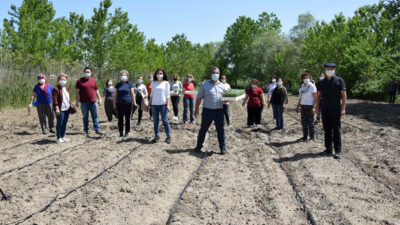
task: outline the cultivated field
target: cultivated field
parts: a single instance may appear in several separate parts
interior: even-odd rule
[[[107,122],[102,106],[100,112],[101,129],[107,134],[100,139],[92,132],[89,138],[84,137],[81,113],[72,115],[68,124],[67,135],[72,141],[64,144],[56,144],[54,134],[42,135],[35,110],[28,117],[26,109],[0,112],[0,188],[11,198],[7,201],[0,201],[0,224],[154,224],[253,224],[369,224],[400,224],[400,105],[392,106],[381,103],[350,99],[346,116],[342,124],[343,157],[339,160],[318,154],[324,150],[322,124],[316,124],[316,142],[297,142],[302,135],[300,116],[294,110],[296,98],[291,96],[285,116],[285,129],[281,131],[273,130],[271,109],[263,109],[263,127],[244,128],[247,113],[240,103],[231,104],[232,128],[226,129],[228,155],[220,156],[215,130],[211,128],[201,155],[191,151],[195,146],[199,125],[185,125],[172,121],[172,143],[148,144],[153,137],[152,123],[146,113],[140,127],[134,127],[128,140],[118,138],[117,121]],[[208,149],[207,158],[203,153]],[[162,132],[161,141],[165,138]],[[185,192],[179,197],[185,187]]]

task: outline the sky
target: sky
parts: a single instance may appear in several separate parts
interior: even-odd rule
[[[347,17],[351,17],[356,9],[362,6],[378,3],[380,0],[277,0],[140,0],[113,0],[111,12],[114,12],[114,8],[120,7],[127,12],[131,23],[137,25],[139,30],[144,33],[147,39],[154,38],[158,44],[165,43],[170,40],[176,34],[184,33],[192,43],[199,43],[203,44],[212,41],[222,41],[228,26],[235,22],[236,18],[243,15],[257,20],[259,14],[265,11],[269,13],[274,12],[280,20],[282,25],[282,31],[287,34],[293,26],[297,24],[298,15],[309,11],[317,20],[331,21],[335,15],[341,12]],[[99,7],[100,0],[50,0],[56,12],[56,17],[64,16],[68,17],[70,12],[75,12],[89,18],[93,15],[93,8]],[[12,3],[19,7],[24,0],[0,0],[1,4],[0,13],[0,27],[3,28],[3,18],[9,18],[8,12]]]

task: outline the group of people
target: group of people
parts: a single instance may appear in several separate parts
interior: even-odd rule
[[[214,66],[210,71],[210,78],[201,84],[196,97],[194,93],[195,88],[193,75],[188,74],[183,85],[179,80],[179,75],[173,74],[171,83],[168,79],[166,72],[162,69],[157,69],[154,74],[149,76],[149,83],[143,85],[143,76],[138,77],[135,85],[128,80],[129,75],[127,71],[120,71],[120,80],[114,87],[112,79],[107,80],[103,93],[105,111],[109,122],[114,116],[118,118],[118,126],[120,137],[129,137],[130,127],[130,121],[134,112],[138,110],[138,125],[141,124],[143,111],[148,111],[153,121],[154,129],[154,139],[150,142],[155,143],[160,141],[159,121],[160,115],[166,135],[165,143],[171,143],[171,130],[168,118],[168,112],[172,107],[174,115],[173,120],[178,120],[178,107],[182,93],[184,109],[182,118],[184,124],[196,124],[196,119],[199,115],[200,106],[203,101],[202,119],[195,149],[196,153],[201,151],[207,131],[213,122],[216,128],[220,150],[222,154],[226,154],[226,147],[224,126],[225,120],[230,127],[229,110],[229,102],[222,102],[223,93],[229,90],[230,86],[226,81],[226,75],[220,75],[220,70]],[[69,114],[74,113],[79,105],[83,116],[84,132],[89,135],[89,111],[92,118],[93,127],[97,135],[103,134],[100,130],[98,115],[98,107],[102,102],[96,80],[91,76],[92,72],[91,68],[87,67],[84,70],[84,76],[77,80],[75,96],[76,102],[72,104],[69,89],[67,85],[68,76],[62,73],[57,77],[58,84],[54,87],[46,81],[46,77],[43,73],[38,75],[38,84],[34,86],[30,107],[37,98],[36,104],[42,131],[45,135],[48,128],[50,132],[56,132],[58,144],[69,141],[65,136]],[[313,141],[315,133],[314,128],[314,114],[321,115],[325,134],[325,154],[332,154],[335,148],[335,157],[340,157],[341,151],[340,126],[340,117],[345,114],[346,101],[347,97],[345,84],[342,78],[336,76],[336,65],[332,63],[325,63],[325,74],[320,75],[320,81],[314,84],[308,72],[302,75],[302,84],[299,91],[299,98],[296,110],[300,112],[303,129],[303,141]],[[287,91],[283,84],[282,78],[273,76],[269,85],[267,99],[265,99],[264,91],[259,87],[259,81],[254,78],[251,82],[251,86],[246,89],[242,105],[245,106],[247,101],[247,127],[261,125],[261,119],[262,111],[265,105],[272,106],[273,112],[273,117],[276,122],[276,129],[284,129],[284,118],[283,113],[288,103],[288,96]],[[54,131],[54,113],[57,119],[56,129]],[[48,118],[49,127],[47,128],[46,117]]]

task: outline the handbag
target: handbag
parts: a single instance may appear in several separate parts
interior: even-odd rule
[[[142,110],[147,112],[149,109],[149,102],[147,98],[142,98],[141,105]]]
[[[70,105],[69,110],[68,108],[70,114],[75,114],[77,112],[76,107],[72,104],[70,102]]]

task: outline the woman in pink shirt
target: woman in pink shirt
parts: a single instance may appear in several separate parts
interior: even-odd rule
[[[184,124],[188,124],[187,115],[188,108],[190,108],[190,123],[195,124],[196,124],[195,120],[194,119],[194,106],[195,98],[194,94],[186,94],[184,95],[183,104],[184,102],[183,120]],[[183,91],[194,91],[194,89],[193,76],[192,74],[188,74],[186,78],[186,82],[183,85]]]

